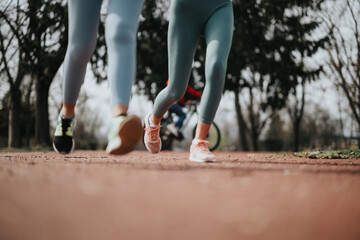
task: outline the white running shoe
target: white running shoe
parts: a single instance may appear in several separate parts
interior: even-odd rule
[[[167,125],[167,129],[174,135],[177,137],[179,136],[179,133],[177,128],[174,123],[170,123],[172,124]]]
[[[141,120],[140,118],[134,115],[127,116],[119,116],[112,119],[108,136],[108,144],[106,150],[107,153],[116,155],[125,154],[133,150],[137,143],[141,138],[143,132]]]
[[[215,155],[210,152],[208,148],[209,144],[209,142],[205,140],[202,140],[194,139],[190,148],[190,155],[189,160],[195,162],[216,162],[216,160]]]
[[[155,154],[156,153],[160,152],[161,148],[161,139],[159,134],[161,126],[152,126],[151,127],[149,119],[150,120],[151,113],[147,114],[144,120],[145,124],[144,143],[148,151]]]

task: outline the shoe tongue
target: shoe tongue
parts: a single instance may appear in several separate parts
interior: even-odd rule
[[[67,131],[71,123],[74,118],[75,117],[69,118],[68,118],[61,116],[62,120],[61,119],[62,124],[62,128],[64,133]]]
[[[62,126],[65,131],[65,129],[68,130],[66,129],[70,126],[71,120],[72,119],[63,119],[62,122]]]
[[[61,118],[64,120],[70,120],[70,121],[75,118],[75,114],[74,116],[70,118],[65,116],[61,113]]]
[[[148,122],[150,127],[159,127],[160,125],[159,123],[158,125],[154,124],[149,118],[149,121]]]

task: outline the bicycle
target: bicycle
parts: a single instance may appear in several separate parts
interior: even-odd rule
[[[197,109],[198,101],[191,101],[186,104],[187,114],[186,118],[184,121],[183,125],[178,132],[178,136],[175,136],[167,127],[168,125],[173,123],[174,117],[172,113],[167,112],[163,118],[161,122],[162,127],[160,131],[160,137],[162,141],[162,150],[171,150],[172,146],[173,140],[183,141],[185,138],[182,132],[183,129],[187,128],[193,116],[197,114]],[[209,150],[212,151],[216,149],[220,144],[221,138],[221,134],[219,128],[215,122],[211,126],[208,134],[206,140],[210,142]],[[197,126],[195,125],[192,131],[193,139],[195,136]]]

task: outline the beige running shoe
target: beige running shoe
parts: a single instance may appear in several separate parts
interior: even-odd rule
[[[216,162],[215,155],[210,152],[208,148],[209,144],[209,142],[205,140],[202,140],[194,139],[190,148],[190,155],[189,160],[195,162]]]
[[[123,115],[112,119],[108,136],[108,144],[106,150],[107,153],[116,155],[120,155],[125,154],[133,150],[136,145],[141,138],[143,132],[141,120],[140,118],[134,115],[123,116]]]
[[[161,144],[161,139],[159,134],[161,126],[151,127],[149,121],[151,114],[150,112],[149,114],[147,114],[144,120],[145,124],[144,143],[148,151],[155,154],[156,153],[160,152],[162,143]]]

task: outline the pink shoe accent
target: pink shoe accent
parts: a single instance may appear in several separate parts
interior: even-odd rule
[[[209,144],[209,142],[205,140],[195,140],[191,146],[190,149],[190,155],[189,159],[190,161],[199,162],[216,162],[216,160],[215,155],[210,152],[208,148]]]
[[[160,152],[161,148],[161,141],[159,133],[160,131],[161,126],[152,127],[149,123],[149,118],[151,115],[151,113],[149,113],[145,118],[145,126],[144,143],[148,151],[152,153],[156,153]]]

